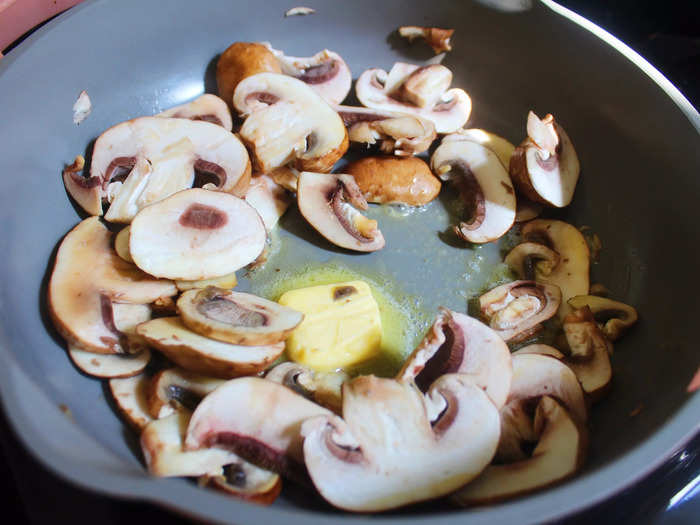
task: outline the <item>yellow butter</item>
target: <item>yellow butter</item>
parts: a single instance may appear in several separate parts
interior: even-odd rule
[[[290,359],[318,370],[326,371],[351,367],[376,356],[381,349],[382,331],[379,307],[368,284],[360,280],[311,287],[287,291],[278,299],[279,303],[304,313],[305,317],[301,324],[293,331],[286,341],[286,350]]]

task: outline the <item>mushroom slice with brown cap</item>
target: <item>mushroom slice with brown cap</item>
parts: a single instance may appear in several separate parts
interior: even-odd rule
[[[342,385],[349,380],[348,374],[342,371],[324,372],[314,370],[306,366],[292,362],[284,362],[269,370],[264,379],[284,385],[305,397],[331,410],[340,415],[342,408]]]
[[[468,129],[460,129],[446,136],[442,139],[442,143],[464,141],[470,141],[478,143],[494,152],[507,171],[509,167],[510,159],[516,147],[510,141],[500,136],[482,129],[474,128]]]
[[[158,419],[169,416],[177,410],[183,408],[193,411],[202,399],[208,394],[227,381],[190,372],[180,368],[169,368],[159,372],[152,377],[149,383],[147,391],[147,399],[148,411],[153,418]]]
[[[518,223],[526,222],[535,218],[541,214],[543,207],[541,204],[533,202],[523,198],[519,198],[517,202],[515,222]]]
[[[200,485],[211,487],[227,494],[246,501],[262,505],[271,505],[279,495],[282,488],[282,479],[278,474],[258,467],[248,462],[241,460],[224,466],[222,474],[213,476],[207,475],[200,477],[198,481]]]
[[[452,49],[450,42],[451,37],[454,32],[454,29],[447,29],[432,27],[408,26],[401,26],[398,30],[399,35],[406,38],[411,42],[417,38],[424,38],[428,44],[432,47],[436,55],[448,51]]]
[[[148,411],[147,396],[147,390],[150,380],[144,373],[131,377],[110,379],[108,383],[118,411],[130,426],[140,434],[143,429],[149,422],[153,420]]]
[[[514,342],[521,341],[541,329],[541,323],[549,319],[555,315],[561,302],[561,292],[557,286],[521,280],[499,286],[480,296],[479,303],[482,315],[491,327],[507,342]]]
[[[142,210],[131,223],[130,252],[136,265],[149,274],[172,279],[185,280],[209,279],[229,274],[254,261],[263,250],[267,236],[263,221],[253,207],[242,199],[229,194],[198,189],[190,189],[175,194]]]
[[[343,386],[343,418],[324,416],[309,419],[301,426],[304,437],[304,460],[315,487],[327,501],[340,508],[363,512],[380,511],[439,497],[449,493],[476,477],[491,460],[497,446],[500,423],[497,409],[481,389],[462,374],[448,374],[439,378],[424,395],[413,383],[367,376],[358,377]],[[437,417],[428,417],[432,413],[437,413]]]
[[[185,369],[193,372],[225,379],[257,373],[265,369],[280,356],[284,349],[284,343],[260,346],[242,346],[213,340],[191,331],[184,326],[179,317],[162,317],[139,325],[137,332],[173,362]]]
[[[589,275],[590,259],[588,246],[581,232],[570,224],[556,220],[536,219],[526,223],[521,230],[525,242],[517,246],[506,256],[505,261],[520,277],[558,286],[562,295],[562,303],[558,313],[560,319],[572,310],[567,303],[570,298],[579,295],[587,295],[589,288]]]
[[[102,202],[101,181],[97,178],[88,178],[81,175],[86,161],[82,155],[78,155],[70,165],[65,166],[62,175],[63,181],[67,192],[85,212],[91,215],[102,215]]]
[[[531,110],[528,115],[527,126],[528,137],[516,149],[511,159],[509,171],[514,183],[520,192],[530,200],[554,207],[565,207],[571,202],[580,172],[579,160],[570,139],[562,127],[554,121],[554,117],[548,113],[542,121]]]
[[[245,199],[250,205],[254,207],[261,217],[267,231],[271,231],[288,208],[292,200],[289,194],[283,187],[278,184],[269,176],[265,174],[261,174],[252,178],[250,188],[246,194]]]
[[[393,111],[383,111],[367,108],[337,105],[333,108],[338,112],[348,130],[349,142],[362,143],[368,146],[379,144],[380,152],[402,156],[408,156],[422,153],[428,149],[436,137],[435,126],[431,120],[415,115]]]
[[[356,83],[356,94],[361,103],[369,108],[413,114],[431,120],[435,125],[436,133],[451,133],[461,128],[468,120],[471,110],[471,99],[464,90],[455,88],[448,89],[452,79],[452,72],[444,66],[437,64],[419,66],[400,62],[394,64],[390,72],[375,68],[364,71]]]
[[[241,137],[251,151],[257,170],[266,173],[278,167],[290,164],[297,169],[327,172],[348,148],[347,132],[340,117],[326,101],[305,83],[289,76],[271,73],[260,73],[243,79],[236,87],[233,98],[234,107],[246,119],[240,131]]]
[[[140,374],[149,363],[151,356],[151,352],[146,348],[137,353],[123,354],[110,354],[102,355],[91,352],[87,352],[75,347],[69,345],[68,350],[69,355],[74,364],[83,372],[94,377],[109,379],[110,378],[125,378]]]
[[[220,126],[229,131],[232,129],[232,117],[230,111],[226,102],[217,96],[210,94],[204,94],[191,101],[171,108],[155,115],[161,117],[170,117],[206,121]]]
[[[534,419],[534,431],[537,438],[537,443],[530,457],[511,463],[490,465],[474,480],[451,496],[452,501],[464,506],[492,503],[541,489],[568,478],[581,468],[585,460],[588,443],[588,434],[586,429],[572,417],[562,405],[550,396],[543,396],[538,403]]]
[[[351,88],[352,76],[350,69],[340,55],[332,51],[325,49],[310,57],[300,57],[286,56],[282,51],[274,49],[265,43],[270,50],[276,57],[283,73],[298,79],[307,84],[330,104],[339,104],[345,99]]]
[[[367,209],[367,203],[352,176],[345,174],[330,174],[307,172],[302,172],[299,177],[297,188],[297,200],[300,212],[309,223],[322,235],[333,244],[347,249],[364,252],[376,251],[384,247],[385,241],[376,221],[368,219],[358,211]]]
[[[305,318],[302,313],[274,302],[252,294],[227,290],[215,287],[208,287],[201,290],[191,290],[182,294],[177,303],[183,323],[191,330],[209,338],[240,345],[269,345],[284,341],[289,334]]]
[[[493,330],[481,322],[466,315],[441,308],[436,320],[423,340],[408,358],[397,376],[398,380],[404,382],[414,380],[423,392],[438,378],[444,374],[457,373],[469,377],[472,382],[484,390],[496,407],[500,408],[505,403],[510,389],[512,372],[510,352],[502,338]]]
[[[578,309],[584,306],[588,306],[601,327],[604,334],[611,341],[615,341],[621,337],[630,327],[636,323],[638,316],[636,309],[624,303],[604,297],[589,295],[574,296],[568,300],[568,305],[575,309]]]
[[[469,209],[469,222],[462,222],[454,228],[456,234],[464,240],[475,243],[491,242],[501,237],[511,228],[515,218],[516,202],[515,193],[507,173],[495,154],[487,148],[475,142],[469,141],[451,141],[440,145],[435,151],[431,159],[431,168],[442,180],[453,180],[459,188],[463,198]]]
[[[233,379],[210,394],[199,404],[190,421],[185,442],[188,450],[195,450],[209,446],[226,447],[234,451],[243,458],[261,467],[272,470],[297,479],[305,479],[305,472],[300,429],[303,422],[312,417],[322,415],[330,416],[331,412],[283,386],[274,382],[255,377]]]
[[[112,248],[113,236],[97,217],[90,217],[79,224],[66,235],[59,248],[48,288],[48,302],[50,315],[56,328],[69,344],[86,351],[105,354],[130,352],[130,333],[134,323],[148,319],[150,312],[147,306],[117,306],[120,302],[144,305],[176,294],[176,290],[172,282],[155,279],[118,257]]]

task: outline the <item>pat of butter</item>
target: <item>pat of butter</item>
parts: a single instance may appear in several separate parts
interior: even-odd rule
[[[286,340],[286,349],[289,359],[321,371],[327,371],[350,367],[374,357],[380,351],[382,334],[379,308],[367,283],[360,280],[317,286],[288,291],[279,298],[279,303],[304,313],[305,318]]]

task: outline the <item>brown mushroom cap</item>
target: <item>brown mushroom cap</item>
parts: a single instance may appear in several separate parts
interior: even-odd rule
[[[587,305],[596,319],[601,325],[602,330],[606,337],[611,341],[615,341],[623,335],[630,327],[636,323],[638,316],[636,309],[624,303],[603,297],[591,295],[583,295],[573,297],[568,300],[568,305],[575,309],[579,309]]]
[[[221,55],[218,60],[216,74],[218,95],[229,105],[233,105],[233,94],[236,87],[243,79],[258,73],[266,72],[281,73],[281,67],[276,57],[268,47],[260,43],[240,42],[234,42]]]

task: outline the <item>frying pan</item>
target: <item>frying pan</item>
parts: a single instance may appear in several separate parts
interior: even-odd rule
[[[229,0],[150,2],[88,1],[46,25],[0,62],[0,156],[3,168],[0,183],[0,391],[5,412],[27,448],[49,468],[78,485],[118,497],[147,500],[211,522],[250,523],[264,521],[313,524],[330,520],[366,524],[373,518],[339,513],[290,483],[273,507],[262,508],[239,502],[182,480],[149,478],[139,459],[136,441],[108,405],[102,384],[79,374],[68,361],[46,315],[45,288],[58,241],[80,219],[66,197],[59,170],[110,125],[138,115],[150,114],[213,90],[215,57],[233,41],[269,40],[277,48],[302,57],[326,47],[342,54],[356,77],[368,66],[388,68],[397,60],[422,62],[431,56],[427,47],[410,46],[391,35],[400,24],[454,27],[453,49],[443,62],[454,71],[454,84],[468,90],[475,105],[469,125],[490,130],[517,142],[523,137],[526,111],[555,114],[571,136],[581,160],[582,174],[572,206],[548,215],[591,227],[605,247],[593,271],[594,282],[605,283],[614,297],[636,306],[642,319],[615,349],[613,392],[592,411],[590,461],[579,475],[559,486],[496,506],[462,510],[437,502],[382,515],[386,523],[452,523],[469,518],[471,523],[533,523],[559,518],[615,494],[655,468],[699,430],[700,398],[685,391],[699,363],[696,328],[699,313],[694,284],[700,257],[697,245],[700,157],[697,152],[700,117],[679,92],[644,60],[600,29],[551,2],[403,2],[399,1],[309,2],[317,11],[313,16],[284,18],[289,2],[275,1],[248,3]],[[300,260],[334,261],[383,274],[429,309],[440,303],[464,311],[466,298],[453,290],[467,290],[474,282],[461,262],[477,255],[490,262],[499,253],[496,245],[475,250],[444,245],[437,234],[446,218],[437,211],[407,218],[426,235],[411,242],[402,223],[387,221],[387,249],[368,258],[333,251],[304,233],[292,211],[280,229],[281,242],[287,242],[291,265]],[[83,88],[92,96],[93,112],[78,128],[72,123],[71,106]]]

